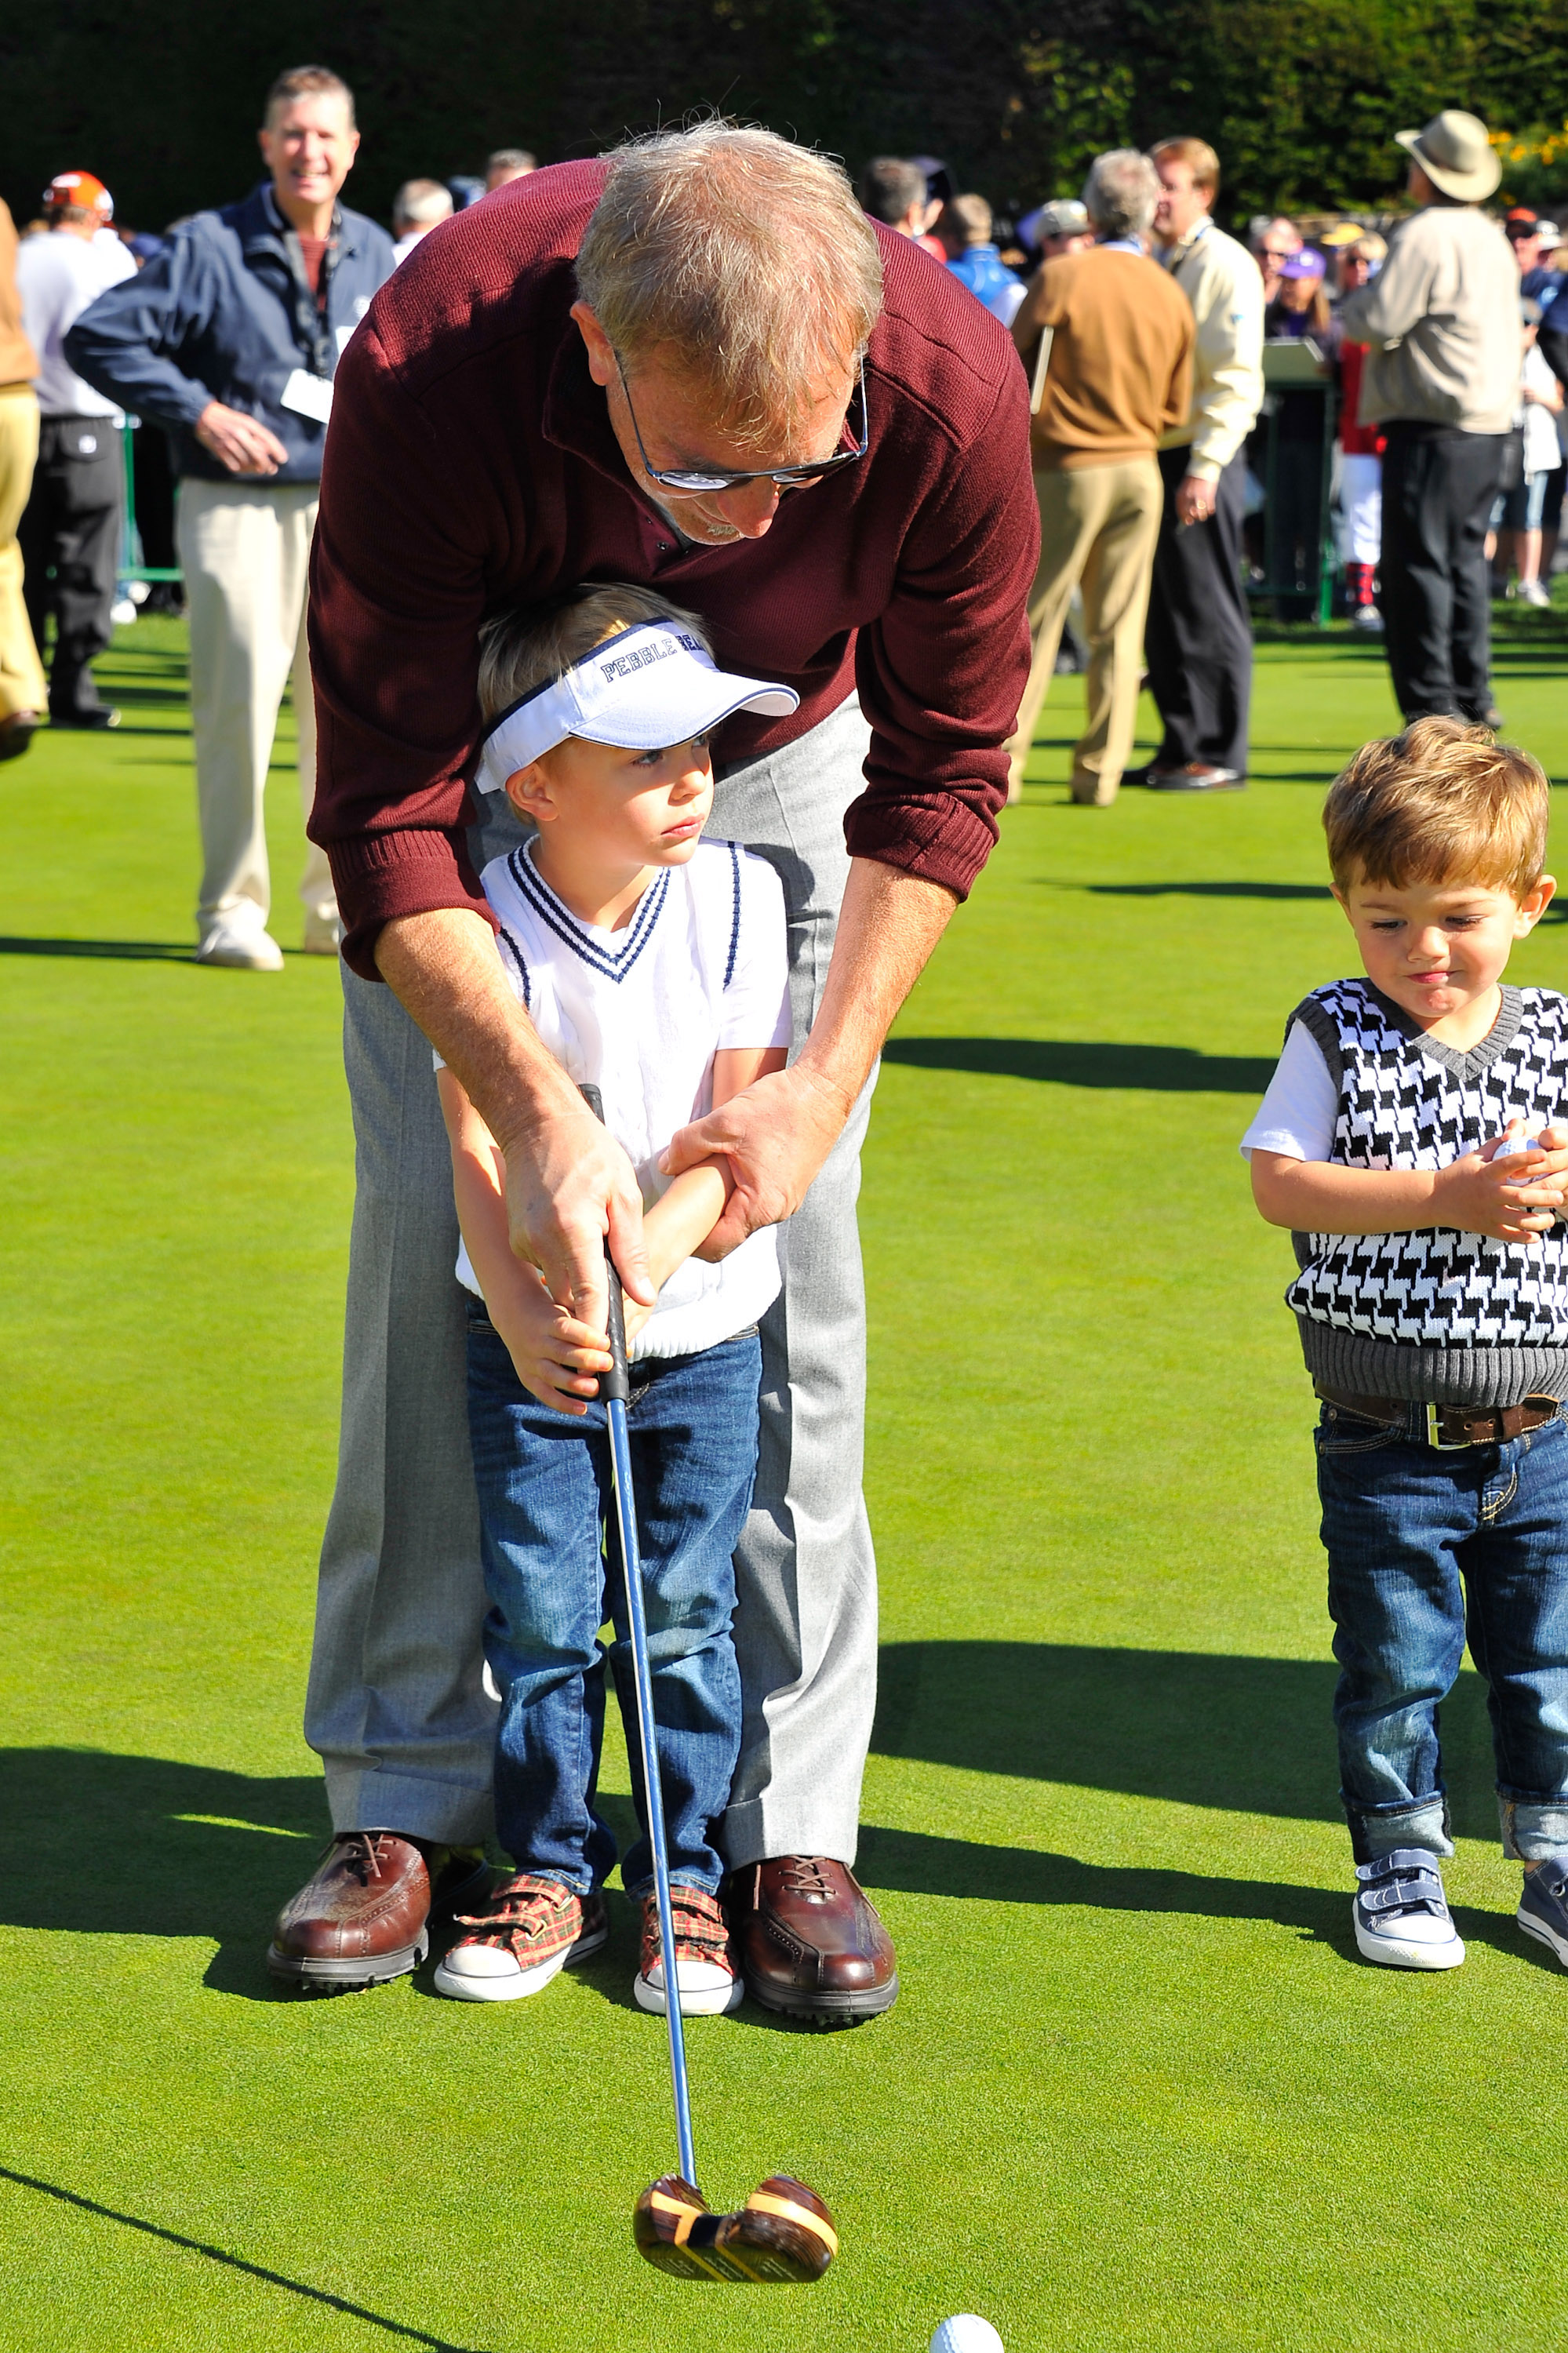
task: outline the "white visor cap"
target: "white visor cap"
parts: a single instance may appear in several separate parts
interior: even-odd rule
[[[770,717],[787,717],[799,707],[799,695],[789,687],[721,671],[692,632],[674,621],[637,624],[603,641],[556,682],[534,690],[499,716],[484,740],[475,783],[483,793],[503,792],[507,778],[571,736],[641,752],[683,744],[743,708]]]

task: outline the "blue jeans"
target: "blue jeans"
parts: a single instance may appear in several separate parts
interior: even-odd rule
[[[624,1717],[641,1835],[623,1862],[626,1888],[639,1894],[652,1878],[621,1569],[616,1539],[605,1409],[591,1403],[584,1420],[543,1406],[524,1388],[481,1301],[468,1298],[468,1403],[489,1609],[484,1627],[485,1657],[502,1698],[494,1770],[497,1835],[517,1868],[556,1880],[583,1895],[602,1883],[616,1861],[615,1839],[596,1807],[608,1656]],[[732,1557],[748,1511],[758,1452],[760,1341],[750,1333],[687,1357],[633,1366],[629,1429],[672,1877],[715,1894],[725,1868],[711,1838],[726,1808],[738,1752],[742,1698],[731,1633],[736,1594]],[[606,1651],[598,1632],[608,1619],[616,1636]]]
[[[1335,1654],[1342,1669],[1334,1703],[1343,1799],[1357,1862],[1374,1861],[1403,1846],[1451,1854],[1437,1730],[1438,1707],[1457,1681],[1466,1638],[1488,1691],[1505,1854],[1523,1862],[1568,1857],[1568,1426],[1560,1419],[1509,1442],[1440,1451],[1425,1442],[1425,1408],[1413,1406],[1407,1430],[1388,1430],[1325,1403],[1315,1437]]]

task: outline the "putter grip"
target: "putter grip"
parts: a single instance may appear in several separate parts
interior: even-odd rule
[[[615,1399],[624,1403],[630,1397],[630,1386],[621,1285],[607,1240],[604,1247],[608,1278],[607,1328],[614,1366],[609,1374],[599,1377],[599,1396],[601,1402]],[[597,1086],[586,1083],[578,1090],[595,1116],[602,1124],[604,1120],[602,1098]]]

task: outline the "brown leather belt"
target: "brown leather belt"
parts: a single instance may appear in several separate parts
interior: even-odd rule
[[[1472,1445],[1499,1443],[1541,1428],[1557,1418],[1562,1409],[1558,1400],[1545,1396],[1531,1396],[1514,1407],[1495,1408],[1425,1403],[1416,1409],[1425,1415],[1427,1443],[1441,1450],[1459,1450]],[[1316,1394],[1322,1399],[1364,1419],[1391,1428],[1408,1428],[1412,1401],[1358,1395],[1326,1389],[1315,1383]]]

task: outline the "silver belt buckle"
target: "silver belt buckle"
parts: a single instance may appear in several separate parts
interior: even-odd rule
[[[1428,1402],[1425,1407],[1427,1431],[1427,1444],[1436,1451],[1466,1451],[1477,1441],[1467,1439],[1457,1441],[1446,1441],[1440,1437],[1439,1409],[1437,1405]]]

